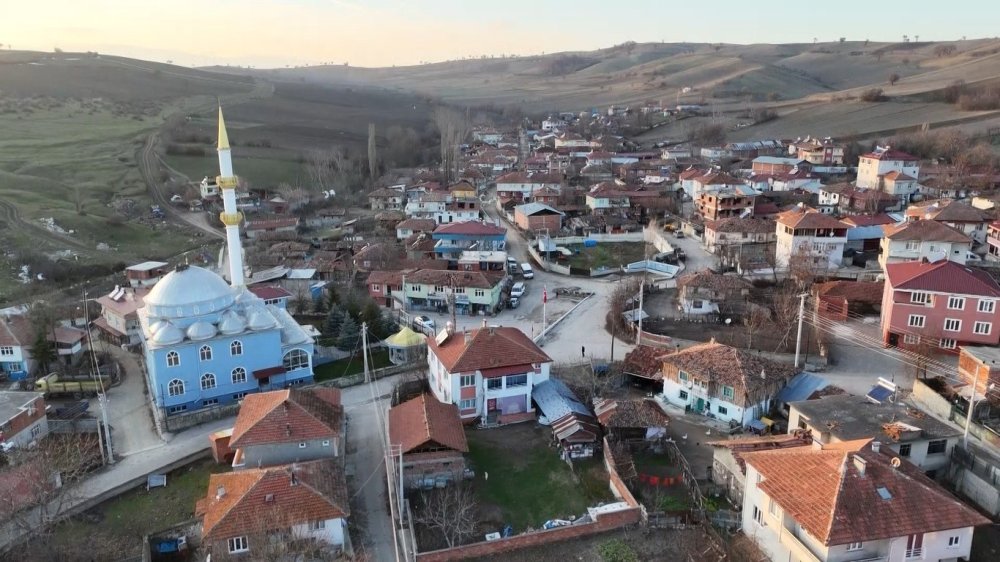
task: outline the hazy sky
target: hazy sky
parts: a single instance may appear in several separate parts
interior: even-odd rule
[[[834,41],[843,35],[850,40],[899,41],[903,33],[929,40],[992,37],[998,33],[1000,3],[995,0],[952,0],[946,3],[841,0],[815,7],[807,3],[785,2],[632,0],[621,2],[605,0],[124,0],[5,0],[0,8],[0,43],[19,49],[93,50],[188,65],[225,64],[268,66],[348,62],[354,66],[380,66],[413,64],[487,54],[522,54],[602,48],[630,40],[638,41],[760,43]]]

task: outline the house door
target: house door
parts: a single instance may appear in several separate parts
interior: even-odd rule
[[[696,412],[700,412],[704,410],[704,406],[705,402],[703,398],[698,398],[695,407]]]
[[[487,411],[495,411],[497,408],[497,401],[494,397],[494,399],[488,399],[487,402]]]

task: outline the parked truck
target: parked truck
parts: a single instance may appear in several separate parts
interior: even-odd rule
[[[35,391],[43,393],[46,397],[60,395],[71,395],[77,399],[85,395],[96,395],[100,389],[101,383],[96,380],[62,380],[58,374],[50,374],[36,381],[35,386]]]

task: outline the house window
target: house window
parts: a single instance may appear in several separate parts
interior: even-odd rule
[[[168,367],[174,367],[179,366],[179,354],[175,351],[169,351],[166,356],[166,363]]]
[[[506,377],[506,388],[525,386],[527,385],[527,374],[521,375],[512,375]]]
[[[179,396],[184,394],[184,381],[177,379],[172,379],[168,384],[168,396]]]
[[[904,334],[904,344],[914,345],[920,343],[920,338],[918,335],[910,334]]]
[[[474,296],[479,297],[484,297],[486,292],[482,289],[475,289],[474,292]]]
[[[443,286],[435,286],[434,288],[434,292],[437,293],[445,292]]]
[[[905,444],[901,444],[899,450],[899,455],[902,457],[909,457],[911,453],[911,444],[907,443]]]
[[[917,315],[911,314],[908,318],[908,326],[911,327],[923,328],[925,325],[926,317],[922,315]]]
[[[41,427],[38,425],[36,425],[31,428],[30,432],[30,436],[33,438],[37,437],[40,433]]]
[[[219,404],[219,400],[216,398],[212,398],[214,399],[208,399],[203,401],[202,404],[205,407],[211,406]]]
[[[730,386],[723,386],[723,394],[724,398],[731,399],[735,398],[734,397],[734,388]]]
[[[329,441],[331,440],[323,440],[322,442],[322,446],[325,447],[329,447],[331,442]]]
[[[210,346],[206,345],[200,348],[200,357],[201,361],[210,361],[212,358],[212,350]]]
[[[228,541],[229,553],[240,553],[249,551],[248,538],[245,536],[240,537],[230,538]]]
[[[954,339],[942,338],[939,343],[939,347],[943,349],[955,349],[957,346],[957,341]]]
[[[978,303],[978,307],[977,308],[978,312],[987,313],[994,313],[996,301],[990,300],[984,300],[980,299]]]
[[[923,533],[908,535],[906,548],[904,553],[906,558],[922,558],[923,554],[922,544],[923,538]]]
[[[957,548],[960,544],[960,537],[958,536],[952,536],[948,538],[948,548]]]
[[[172,414],[181,412],[187,410],[187,405],[183,405],[179,406],[175,406],[168,408],[168,414]]]
[[[232,384],[238,384],[245,383],[247,379],[247,373],[245,369],[241,367],[237,367],[231,372],[232,378]]]
[[[503,382],[502,378],[492,378],[487,380],[487,389],[492,390],[502,389],[503,388],[502,384]]]
[[[852,551],[857,551],[862,550],[863,546],[863,542],[852,542],[854,543],[849,543],[847,547],[847,551],[851,552]]]
[[[974,323],[974,328],[973,333],[979,335],[989,335],[991,332],[991,323],[978,321]]]
[[[379,292],[381,291],[380,286],[379,284],[372,284],[371,287],[372,292]]]
[[[469,399],[461,400],[458,407],[462,410],[470,410],[475,409],[476,405],[476,401],[473,397],[473,399]]]
[[[684,390],[680,390],[679,393],[679,398],[682,400],[687,400],[689,395],[688,396],[688,392]]]
[[[773,499],[769,499],[769,510],[770,515],[777,517],[779,513],[780,509],[777,503]]]
[[[8,356],[12,356],[14,353],[14,348],[11,346],[0,346],[0,355]]]
[[[905,243],[905,249],[908,251],[915,251],[919,249],[919,242],[917,241],[909,241]]]
[[[722,406],[717,406],[717,411],[719,414],[726,415],[728,414],[728,410],[727,408]]]
[[[238,401],[244,399],[247,394],[247,392],[241,392],[233,394],[233,400]]]
[[[210,373],[206,373],[201,376],[200,382],[202,390],[207,390],[212,389],[216,387],[216,378],[214,374]]]
[[[326,520],[320,520],[316,521],[309,521],[309,531],[316,531],[325,529],[326,525],[325,526]]]
[[[678,372],[678,376],[679,380],[683,381],[687,381],[689,379],[688,375],[685,371],[681,370],[679,371]]]
[[[952,331],[956,332],[961,330],[961,320],[956,319],[946,318],[944,324],[944,331]]]
[[[303,449],[307,447],[307,443],[305,442],[299,442],[298,447],[298,448]]]
[[[951,310],[964,310],[965,302],[965,298],[963,297],[949,296],[948,301],[947,308]]]
[[[233,341],[231,344],[231,356],[238,356],[242,355],[243,351],[243,347],[241,341]]]
[[[283,361],[283,366],[286,371],[291,371],[309,367],[309,355],[304,351],[300,349],[294,349],[285,354]]]
[[[763,517],[763,511],[758,508],[757,506],[753,506],[753,518],[756,523],[761,526],[764,526]]]
[[[927,455],[937,454],[945,454],[947,446],[947,441],[943,439],[939,440],[932,440],[928,442]]]
[[[930,294],[923,292],[912,292],[910,296],[911,296],[911,303],[920,304],[929,304],[931,299]]]
[[[411,285],[411,291],[416,292],[420,292],[420,286],[418,285]]]
[[[460,375],[460,387],[469,387],[474,386],[475,382],[475,375]]]

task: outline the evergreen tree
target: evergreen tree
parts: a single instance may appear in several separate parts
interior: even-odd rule
[[[58,360],[57,352],[53,344],[48,338],[48,331],[44,329],[37,330],[35,336],[31,350],[31,356],[39,366],[43,375],[48,374],[50,365],[54,364]]]
[[[327,300],[322,294],[317,297],[313,299],[313,312],[317,314],[321,314],[327,311]]]
[[[363,305],[355,292],[351,291],[341,297],[341,305],[348,316],[349,314],[356,322],[360,320],[360,315]]]
[[[368,300],[360,314],[361,321],[366,323],[370,334],[376,338],[381,340],[387,337],[386,330],[386,323],[383,316],[381,308],[374,300]]]
[[[351,316],[347,315],[342,324],[337,341],[337,348],[345,351],[354,352],[357,345],[361,338],[360,329],[357,323]]]
[[[341,301],[339,293],[335,286],[329,285],[327,288],[327,305],[328,309],[332,309],[340,303]]]
[[[328,313],[324,323],[324,328],[323,332],[326,337],[335,339],[339,338],[342,326],[345,320],[345,313],[338,307],[334,306]]]

